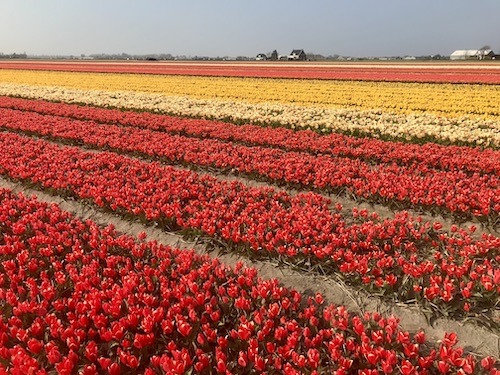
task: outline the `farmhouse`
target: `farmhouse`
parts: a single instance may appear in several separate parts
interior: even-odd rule
[[[453,52],[450,56],[450,60],[472,60],[470,59],[477,60],[490,59],[494,57],[495,56],[494,52],[490,49],[484,49],[486,50],[480,49],[482,50],[457,50]]]
[[[256,58],[257,61],[261,61],[266,60],[268,59],[266,55],[262,53],[261,53],[257,55]]]
[[[288,54],[288,60],[299,60],[303,61],[307,60],[307,57],[304,51],[305,50],[293,50],[289,56]]]

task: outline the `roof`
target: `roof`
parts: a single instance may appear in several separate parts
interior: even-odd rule
[[[476,56],[479,54],[479,50],[456,50],[449,56]]]
[[[298,49],[296,50],[292,50],[291,55],[300,55],[301,53],[305,53],[303,49]]]
[[[486,56],[494,55],[493,51],[490,49],[487,49],[483,50],[457,50],[453,52],[450,56],[451,59],[456,58],[479,57],[477,58],[480,58]]]

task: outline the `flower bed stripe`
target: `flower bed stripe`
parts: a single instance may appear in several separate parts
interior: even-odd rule
[[[143,62],[36,62],[13,62],[1,61],[0,69],[17,69],[86,72],[121,73],[176,75],[185,75],[229,77],[280,78],[310,79],[347,80],[379,81],[410,82],[500,84],[500,71],[495,65],[444,65],[440,64],[428,65],[380,65],[370,64],[356,65],[351,63],[342,65],[309,63],[300,65],[269,63],[265,64],[259,63],[217,63],[203,64],[187,62],[180,63],[164,62],[147,63]]]
[[[238,125],[209,120],[181,118],[150,113],[107,109],[63,103],[56,103],[40,100],[31,100],[8,97],[0,97],[0,107],[83,120],[88,120],[106,124],[116,124],[167,132],[173,134],[202,138],[210,138],[240,143],[251,146],[259,146],[274,147],[289,151],[305,151],[314,155],[321,154],[362,159],[375,162],[394,163],[405,165],[415,163],[445,170],[459,170],[482,173],[490,173],[500,177],[500,151],[468,147],[446,146],[435,144],[416,145],[398,142],[392,142],[366,138],[358,138],[337,134],[325,135],[310,131],[294,131],[284,128],[272,128],[253,125]]]
[[[0,109],[0,127],[11,130],[18,130],[32,134],[49,136],[57,140],[68,140],[74,143],[115,150],[120,152],[137,153],[156,159],[192,166],[215,167],[223,171],[232,171],[280,183],[297,184],[302,188],[312,188],[331,193],[352,195],[373,202],[389,205],[400,205],[438,213],[451,214],[460,218],[475,218],[496,225],[500,211],[500,178],[488,175],[469,175],[461,171],[440,171],[417,165],[400,166],[393,164],[380,164],[373,166],[360,160],[286,151],[261,147],[249,147],[215,140],[183,137],[150,130],[99,124],[92,122],[8,109]]]
[[[381,82],[270,79],[261,79],[233,77],[206,77],[97,73],[9,70],[0,69],[0,82],[16,84],[63,87],[67,89],[94,90],[112,92],[131,91],[142,93],[186,97],[193,99],[210,100],[216,98],[227,101],[254,104],[291,104],[303,107],[310,107],[318,110],[347,108],[407,115],[414,113],[421,114],[433,114],[444,117],[458,117],[469,116],[474,118],[500,120],[500,85],[478,85],[432,84]]]
[[[500,123],[496,121],[465,118],[445,118],[426,114],[396,115],[373,111],[358,111],[350,109],[322,109],[286,104],[267,104],[263,105],[226,101],[218,99],[200,100],[184,97],[179,97],[133,92],[113,92],[90,90],[75,90],[62,87],[48,86],[47,87],[0,83],[0,95],[19,97],[98,106],[99,107],[127,109],[198,118],[213,119],[240,124],[250,123],[274,127],[287,127],[293,129],[310,129],[320,133],[337,133],[372,138],[418,143],[434,142],[443,144],[464,145],[496,148],[500,147]]]
[[[190,251],[183,251],[117,234],[111,226],[102,229],[88,219],[83,223],[55,205],[47,205],[0,189],[0,254],[2,312],[0,323],[4,332],[0,344],[0,369],[16,373],[71,373],[77,370],[87,373],[158,373],[183,374],[193,371],[200,373],[257,373],[279,371],[288,374],[317,374],[335,371],[339,373],[377,371],[387,374],[398,373],[454,373],[462,371],[484,374],[500,365],[495,359],[488,357],[480,361],[456,346],[456,334],[446,334],[438,350],[432,349],[421,331],[412,335],[401,330],[395,317],[385,318],[378,314],[352,315],[344,308],[325,304],[319,294],[302,302],[302,296],[295,291],[279,286],[276,280],[261,281],[254,270],[238,266],[233,269]]]
[[[292,197],[283,192],[266,189],[249,188],[240,183],[225,183],[208,176],[200,176],[194,173],[105,152],[95,154],[72,147],[62,147],[42,141],[3,132],[0,136],[0,173],[11,178],[31,182],[51,191],[88,200],[99,206],[122,214],[155,222],[162,227],[200,231],[220,239],[233,249],[263,256],[279,257],[297,265],[309,263],[325,272],[334,272],[342,275],[353,284],[401,301],[416,299],[430,306],[445,308],[450,316],[463,316],[468,311],[490,311],[493,326],[500,324],[494,314],[500,292],[500,257],[498,253],[500,238],[485,235],[481,240],[475,240],[465,231],[452,228],[453,233],[447,234],[439,230],[439,224],[423,223],[405,213],[397,214],[394,219],[380,220],[374,215],[369,217],[366,211],[356,212],[350,223],[338,213],[328,210],[329,201],[310,193]]]

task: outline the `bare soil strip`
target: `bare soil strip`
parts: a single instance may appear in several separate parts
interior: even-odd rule
[[[436,343],[443,338],[445,332],[456,332],[459,338],[459,344],[467,351],[481,355],[490,355],[500,358],[500,336],[483,328],[470,323],[465,323],[444,319],[438,319],[431,326],[422,312],[416,307],[399,304],[395,305],[386,303],[377,298],[358,291],[351,290],[340,281],[330,276],[326,277],[297,271],[285,266],[266,261],[251,261],[247,258],[237,254],[227,254],[212,244],[186,241],[178,234],[165,232],[159,229],[136,222],[132,222],[83,204],[77,201],[64,199],[58,196],[52,196],[40,190],[28,188],[21,183],[12,182],[0,176],[0,186],[17,192],[21,192],[27,196],[36,195],[39,201],[57,203],[63,209],[84,220],[89,219],[103,226],[113,224],[118,231],[134,236],[143,231],[147,233],[147,240],[155,240],[163,244],[182,249],[193,249],[200,254],[208,254],[212,257],[216,257],[226,264],[232,266],[238,262],[242,262],[249,266],[256,268],[262,278],[276,278],[284,285],[295,289],[304,294],[313,294],[320,291],[329,303],[347,306],[352,312],[377,311],[385,315],[394,314],[401,319],[401,328],[413,332],[423,327],[429,340]]]

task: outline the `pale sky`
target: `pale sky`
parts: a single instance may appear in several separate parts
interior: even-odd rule
[[[325,55],[364,56],[376,56],[449,54],[457,49],[477,49],[488,44],[500,54],[500,0],[253,0],[17,0],[0,0],[0,53],[26,53],[30,55],[73,55],[103,53],[118,53],[141,54],[166,53],[191,56],[252,56],[277,49],[279,54],[287,54],[294,48]]]

